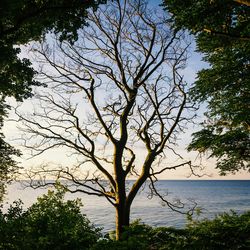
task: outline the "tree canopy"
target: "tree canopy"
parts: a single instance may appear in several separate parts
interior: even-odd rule
[[[217,166],[221,174],[232,173],[242,169],[249,169],[250,143],[249,135],[250,127],[250,112],[249,108],[250,100],[250,66],[249,62],[250,54],[250,5],[249,1],[236,1],[226,0],[208,1],[204,0],[194,1],[166,0],[164,3],[167,9],[171,12],[175,27],[179,29],[186,28],[195,35],[198,51],[204,54],[203,60],[209,63],[210,68],[201,70],[198,74],[198,78],[192,90],[193,99],[197,101],[208,103],[207,119],[203,124],[203,129],[194,134],[193,141],[189,146],[189,150],[197,150],[200,152],[211,152],[209,156],[218,158]]]
[[[88,11],[87,9],[91,7],[96,9],[98,4],[106,1],[96,1],[92,0],[88,1],[80,0],[67,1],[61,0],[15,0],[11,1],[3,0],[0,3],[0,130],[3,125],[3,120],[7,113],[9,107],[5,102],[6,97],[10,96],[16,98],[17,102],[32,96],[32,86],[37,86],[42,84],[34,80],[35,72],[31,65],[30,61],[26,58],[22,59],[18,57],[20,50],[19,46],[27,43],[33,40],[41,40],[49,31],[60,35],[60,40],[67,39],[71,42],[77,40],[77,30],[86,24],[86,19]],[[12,158],[13,155],[20,156],[20,152],[9,145],[4,139],[3,133],[0,133],[0,168],[1,190],[4,190],[4,183],[10,176],[17,167],[16,163]]]
[[[1,1],[0,12],[0,51],[1,57],[0,86],[1,96],[13,96],[19,100],[29,97],[31,94],[31,86],[40,84],[32,79],[35,73],[35,71],[30,67],[30,63],[28,59],[19,59],[17,55],[20,53],[20,49],[15,47],[18,45],[25,44],[33,40],[38,40],[43,38],[48,32],[59,33],[61,40],[66,39],[72,42],[77,40],[77,30],[85,25],[86,25],[87,9],[90,7],[96,8],[101,1],[83,1],[77,0],[71,1],[55,0],[51,1],[35,0],[30,1],[24,0],[4,1]]]

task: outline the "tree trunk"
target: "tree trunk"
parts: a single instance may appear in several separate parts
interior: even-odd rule
[[[121,236],[124,231],[124,227],[128,227],[129,226],[130,216],[130,205],[129,207],[126,203],[126,200],[125,200],[117,204],[116,211],[116,240],[120,240],[121,238]]]
[[[250,6],[250,1],[248,0],[234,0],[234,2],[236,2],[240,4],[247,5],[245,6]]]

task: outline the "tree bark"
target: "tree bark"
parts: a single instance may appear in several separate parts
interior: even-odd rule
[[[235,0],[233,1],[239,4],[242,4],[248,6],[250,6],[250,1],[248,0]]]
[[[125,227],[127,227],[129,226],[130,218],[130,206],[127,206],[126,202],[122,202],[119,204],[117,204],[116,211],[116,240],[120,240],[121,238],[122,233],[124,232]]]

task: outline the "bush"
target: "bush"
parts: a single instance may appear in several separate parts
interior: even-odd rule
[[[107,250],[115,250],[113,249],[122,250],[142,250],[147,249],[147,248],[149,244],[148,235],[152,229],[149,225],[140,224],[139,220],[133,223],[128,227],[126,229],[124,233],[123,233],[120,241],[116,241],[115,238],[115,232],[112,232],[103,239],[98,241],[91,249],[92,250],[100,250],[98,249]]]
[[[8,250],[9,249],[22,249],[21,247],[25,238],[25,218],[23,209],[22,204],[23,203],[19,200],[20,201],[15,201],[9,208],[7,213],[5,215],[1,210],[0,215],[0,249]]]
[[[238,216],[235,212],[225,213],[218,216],[213,220],[205,220],[198,222],[194,222],[188,229],[188,233],[190,249],[238,249],[250,249],[250,211]]]
[[[73,250],[88,249],[101,237],[100,229],[96,229],[88,220],[85,215],[82,215],[80,209],[82,205],[80,200],[63,201],[65,192],[61,186],[55,191],[48,191],[48,194],[42,196],[25,212],[20,201],[16,202],[11,206],[5,215],[2,211],[0,214],[0,249],[14,249],[23,250],[36,249],[43,250],[47,249],[60,250],[67,249]]]
[[[117,242],[113,240],[113,236],[98,242],[93,246],[92,250],[96,250],[100,249],[105,250],[111,250],[115,249],[120,250],[196,250],[234,250],[238,249],[245,250],[250,249],[250,211],[240,216],[233,212],[220,215],[213,220],[205,220],[197,222],[193,222],[184,229],[180,229],[164,227],[154,228],[147,225],[141,224],[138,221],[134,223],[123,233],[121,241]]]

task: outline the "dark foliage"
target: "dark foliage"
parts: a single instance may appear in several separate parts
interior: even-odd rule
[[[82,206],[80,200],[73,200],[63,201],[64,193],[63,189],[59,187],[57,191],[48,191],[48,194],[41,197],[29,208],[24,212],[21,201],[15,202],[9,209],[7,213],[0,212],[0,249],[8,250],[9,249],[27,250],[32,249],[59,249],[70,249],[74,250],[87,249],[97,241],[100,236],[99,229],[94,228],[87,218],[82,214],[80,210]]]
[[[98,241],[96,245],[91,249],[95,250],[99,249],[108,250],[116,249],[127,250],[184,250],[227,250],[240,249],[245,250],[250,248],[250,212],[238,216],[235,212],[227,213],[217,216],[214,220],[206,220],[198,222],[194,222],[184,229],[169,228],[165,227],[154,228],[146,225],[140,224],[137,222],[131,225],[123,235],[122,240],[118,242],[109,238]]]
[[[186,28],[196,36],[197,50],[205,55],[203,59],[211,66],[207,69],[201,70],[198,74],[198,79],[195,83],[191,93],[195,101],[204,102],[205,100],[208,104],[207,120],[203,124],[203,129],[194,134],[193,140],[189,147],[189,150],[197,150],[200,152],[211,152],[210,156],[218,158],[217,167],[223,175],[230,172],[234,173],[239,170],[244,169],[250,170],[250,137],[249,133],[250,129],[250,113],[249,109],[250,101],[250,69],[249,65],[250,51],[250,6],[249,1],[236,1],[226,0],[211,1],[201,0],[195,1],[165,0],[164,4],[169,11],[173,14],[173,19],[174,25],[177,29]]]
[[[14,97],[17,101],[22,101],[27,98],[32,96],[32,87],[37,86],[42,84],[34,80],[35,72],[31,65],[30,61],[26,58],[22,59],[18,57],[20,50],[17,46],[28,43],[33,40],[42,40],[46,33],[51,32],[59,34],[61,40],[67,39],[72,43],[78,39],[77,30],[85,25],[88,12],[87,9],[91,7],[96,9],[98,4],[106,1],[84,0],[75,0],[71,1],[59,0],[1,0],[0,3],[0,132],[3,124],[4,116],[7,116],[8,107],[5,102],[6,97]],[[12,156],[19,156],[20,152],[9,145],[4,139],[4,135],[0,133],[0,198],[3,196],[6,180],[10,180],[12,175],[17,169],[17,165]]]

